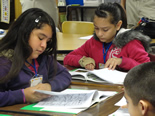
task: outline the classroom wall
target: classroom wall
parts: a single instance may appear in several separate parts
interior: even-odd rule
[[[20,2],[20,0],[15,0],[15,19],[17,19],[22,12],[22,8]]]
[[[15,19],[17,19],[22,12],[22,7],[20,1],[21,0],[15,0]],[[58,0],[56,0],[56,3],[58,3]]]
[[[14,20],[15,19],[15,3],[14,0],[10,0],[10,23],[9,24],[8,23],[1,22],[1,19],[0,19],[0,27],[1,29],[8,29],[9,27]],[[1,15],[1,12],[0,12],[0,15]],[[1,0],[0,0],[1,3]],[[0,8],[1,9],[1,7]],[[0,11],[1,11],[1,10]]]

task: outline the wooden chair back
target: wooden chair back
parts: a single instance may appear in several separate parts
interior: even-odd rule
[[[64,21],[62,24],[62,31],[63,33],[72,34],[88,34],[92,35],[94,32],[94,27],[93,22],[79,21]]]

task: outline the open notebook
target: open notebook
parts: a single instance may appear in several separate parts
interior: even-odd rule
[[[127,73],[115,70],[109,70],[108,68],[100,69],[95,69],[91,71],[89,70],[79,68],[71,71],[69,71],[72,76],[73,81],[74,79],[88,81],[100,83],[106,83],[119,84],[123,84],[125,77]]]

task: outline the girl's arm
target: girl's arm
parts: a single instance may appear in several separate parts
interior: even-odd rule
[[[77,49],[76,49],[68,54],[67,55],[64,59],[63,63],[65,64],[63,65],[68,65],[76,67],[80,67],[80,66],[79,62],[80,60],[83,56],[88,57],[89,57],[89,53],[88,53],[91,48],[88,46],[90,46],[89,42],[90,43],[89,39],[87,42],[86,40],[86,43],[82,45],[82,46]]]
[[[56,75],[53,79],[53,67],[50,68],[49,78],[51,78],[49,81],[49,82],[51,86],[51,90],[54,91],[61,91],[69,87],[69,86],[71,82],[71,76],[67,69],[63,66],[57,62],[57,70]],[[51,66],[53,66],[52,64]]]
[[[13,91],[10,90],[8,91],[0,91],[0,107],[11,105],[22,103],[24,103],[24,96],[21,89]]]
[[[125,54],[122,54],[122,63],[118,66],[121,68],[127,70],[129,70],[134,67],[142,63],[149,62],[150,62],[150,57],[149,59],[148,54],[145,50],[144,47],[140,41],[138,40],[134,40],[125,45],[123,49],[124,49]]]

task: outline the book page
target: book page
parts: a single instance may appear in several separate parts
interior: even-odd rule
[[[90,81],[100,83],[106,83],[106,81],[97,76],[93,74],[89,74],[88,72],[87,76],[87,80]]]
[[[88,79],[87,75],[88,71],[89,70],[79,68],[73,71],[69,71],[69,72],[72,76],[72,79],[76,79],[83,80],[87,81]]]
[[[115,70],[110,70],[107,68],[103,68],[105,69],[101,69],[90,71],[88,72],[91,74],[93,74],[108,82],[108,83],[119,84],[123,84],[125,77],[127,73]]]
[[[51,105],[51,101],[47,102],[47,103],[46,105],[46,101],[43,100],[42,104],[40,104],[37,106],[34,107],[44,107],[40,110],[43,111],[50,111],[55,112],[75,114],[80,113],[80,112],[85,110],[89,108],[90,106],[96,102],[100,102],[108,98],[109,97],[114,95],[118,93],[117,92],[111,91],[105,91],[89,90],[83,90],[71,89],[67,89],[61,92],[55,92],[47,91],[39,90],[35,90],[36,92],[40,92],[40,93],[52,95],[55,94],[53,95],[57,95],[60,94],[58,95],[62,97],[61,99],[60,97],[59,102],[57,102],[57,106],[55,106]],[[86,93],[87,93],[91,95],[93,95],[92,100],[92,101],[88,106],[88,107],[83,108],[80,106],[79,108],[75,107],[68,107],[64,106],[64,105],[63,103],[63,107],[62,107],[58,105],[61,102],[62,98],[63,98],[64,100],[63,95],[67,94],[65,93],[70,94]],[[73,102],[70,103],[75,103],[78,104],[82,101],[79,101],[79,103],[77,103],[73,101]],[[68,94],[69,98],[71,97]],[[94,94],[90,94],[92,93],[94,92]],[[70,102],[70,98],[69,101],[66,102]],[[78,98],[77,98],[78,100],[80,99]],[[84,100],[84,98],[81,99]],[[74,105],[76,104],[72,104]],[[66,98],[65,99],[66,101]]]
[[[90,70],[89,70],[78,68],[78,69],[71,71],[68,72],[72,75],[72,79],[74,79],[88,81],[100,83],[105,83],[105,81],[97,76],[93,74],[88,74]]]
[[[55,112],[64,113],[73,114],[77,114],[87,109],[83,108],[85,109],[81,108],[78,109],[76,108],[77,109],[65,108],[64,107],[62,108],[48,107],[44,107],[44,108],[40,110],[42,111],[50,111],[51,113],[51,111]]]
[[[99,98],[96,98],[95,94],[96,90],[88,90],[90,91],[82,90],[77,90],[75,91],[71,90],[62,92],[58,92],[58,93],[57,95],[55,91],[53,95],[52,93],[52,92],[46,91],[36,90],[38,92],[45,93],[43,94],[48,94],[47,92],[49,92],[49,96],[50,95],[52,95],[51,97],[39,102],[39,103],[34,106],[37,107],[57,107],[74,108],[87,108],[92,104],[92,100],[95,100]]]

